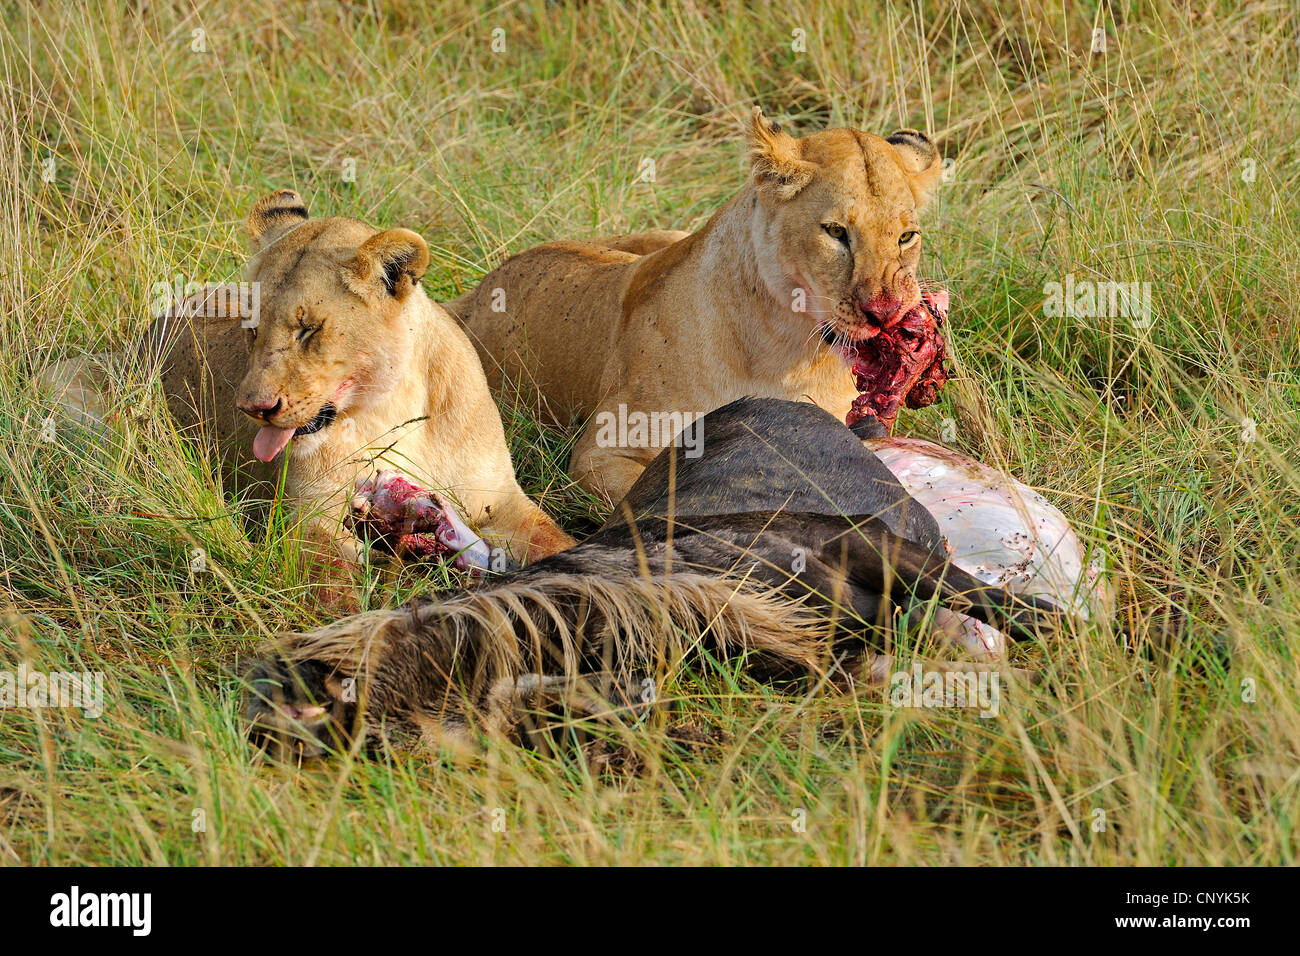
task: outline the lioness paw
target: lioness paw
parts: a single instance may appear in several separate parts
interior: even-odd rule
[[[437,493],[421,488],[395,471],[389,470],[357,481],[349,509],[348,526],[358,537],[404,560],[451,560],[458,569],[471,571],[488,569],[491,562],[491,549],[468,525],[451,502]]]

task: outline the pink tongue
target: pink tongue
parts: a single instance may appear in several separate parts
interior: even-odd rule
[[[295,432],[295,428],[279,428],[272,426],[264,426],[257,433],[253,442],[253,450],[255,457],[264,462],[269,462],[281,452]]]

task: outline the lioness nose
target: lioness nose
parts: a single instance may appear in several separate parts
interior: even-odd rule
[[[867,300],[857,300],[856,304],[859,311],[865,317],[873,318],[882,326],[888,325],[890,321],[899,317],[898,313],[902,305],[902,301],[884,293],[880,293]]]
[[[242,412],[251,417],[258,418],[268,421],[281,409],[283,402],[282,398],[277,397],[273,402],[249,403],[250,404],[240,403],[239,407]]]

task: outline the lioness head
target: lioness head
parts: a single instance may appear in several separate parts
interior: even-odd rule
[[[402,316],[412,296],[424,296],[418,284],[430,260],[427,245],[418,234],[401,228],[379,232],[362,222],[343,217],[311,220],[301,196],[292,190],[280,190],[257,201],[246,220],[254,254],[246,271],[247,279],[260,283],[260,307],[246,373],[236,395],[239,409],[262,426],[254,442],[254,454],[269,462],[295,437],[295,453],[311,451],[316,443],[306,439],[329,428],[349,411],[379,403],[403,379],[410,353],[410,324]]]
[[[790,304],[793,312],[810,319],[828,341],[854,341],[872,333],[868,326],[888,328],[921,302],[915,273],[921,250],[920,212],[941,177],[942,167],[937,148],[923,133],[906,129],[884,138],[853,129],[834,129],[796,139],[765,119],[759,107],[754,109],[751,127],[752,176],[763,212],[756,224],[759,274],[773,296]]]

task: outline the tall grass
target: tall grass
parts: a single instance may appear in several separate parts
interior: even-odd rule
[[[55,709],[0,710],[0,860],[11,863],[839,863],[1244,864],[1296,862],[1300,816],[1300,569],[1297,338],[1300,16],[1289,2],[1149,3],[695,3],[647,6],[537,2],[295,4],[242,2],[6,5],[0,36],[0,310],[0,669],[104,671],[105,716]],[[117,346],[146,325],[153,283],[236,277],[243,258],[241,219],[255,198],[275,187],[299,188],[315,215],[344,214],[421,231],[436,253],[426,285],[439,298],[466,288],[505,254],[548,239],[701,224],[745,179],[742,121],[754,102],[800,132],[846,123],[882,133],[909,124],[932,131],[953,166],[926,223],[925,276],[952,289],[956,379],[936,407],[904,417],[905,431],[936,437],[951,418],[957,446],[1041,487],[1106,555],[1133,638],[1126,647],[1089,629],[1016,655],[1044,680],[1010,689],[993,721],[962,710],[898,710],[882,699],[783,696],[722,665],[672,675],[673,721],[705,728],[715,743],[683,754],[652,727],[634,741],[644,766],[628,775],[500,746],[470,764],[406,755],[287,768],[260,763],[240,735],[237,667],[267,634],[320,621],[283,530],[242,521],[199,453],[177,439],[147,378],[119,382],[107,435],[59,422],[53,443],[41,439],[51,409],[31,383],[55,358]],[[503,409],[522,478],[549,510],[580,531],[600,516],[562,473],[569,436],[542,430],[526,409]],[[1152,322],[1045,315],[1045,282],[1084,279],[1151,283]],[[375,578],[366,601],[379,607],[447,579],[407,572],[396,582]],[[192,548],[207,553],[209,571],[190,572]]]

